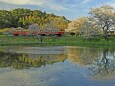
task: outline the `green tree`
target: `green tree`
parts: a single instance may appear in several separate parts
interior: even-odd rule
[[[11,27],[12,25],[12,16],[11,12],[4,10],[0,10],[0,28]]]

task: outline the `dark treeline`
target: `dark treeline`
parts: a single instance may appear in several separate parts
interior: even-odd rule
[[[19,27],[28,28],[29,25],[36,23],[39,25],[41,29],[44,28],[49,27],[53,27],[63,30],[67,28],[68,24],[69,21],[63,16],[59,16],[52,14],[54,13],[50,14],[49,14],[45,12],[43,12],[39,10],[33,10],[21,8],[16,8],[18,9],[8,10],[0,10],[0,26],[1,30],[3,28],[7,28],[16,27],[14,28]]]

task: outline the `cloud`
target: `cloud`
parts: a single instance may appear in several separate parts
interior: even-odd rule
[[[43,0],[0,0],[0,1],[8,4],[19,5],[35,5],[42,6],[44,2]]]
[[[102,3],[108,3],[113,6],[115,7],[115,0],[110,0],[112,1],[106,0],[98,0],[100,1],[94,0],[0,0],[0,9],[6,9],[10,10],[8,9],[21,8],[27,8],[35,10],[35,9],[45,11],[49,13],[53,13],[52,12],[57,15],[64,15],[64,16],[69,18],[71,19],[75,17],[78,17],[82,15],[82,16],[87,15],[90,9],[91,8],[98,7],[102,5],[104,4]]]
[[[115,1],[113,2],[104,3],[107,5],[113,6],[115,9]]]
[[[110,5],[113,6],[115,9],[115,3],[113,4]]]
[[[85,4],[90,2],[94,0],[83,0],[82,4]]]
[[[115,0],[111,0],[111,1],[102,2],[102,3],[97,6],[99,7],[105,5],[109,5],[115,8]]]
[[[41,0],[0,0],[0,1],[8,4],[19,5],[34,5],[39,6],[45,8],[47,8],[58,11],[66,10],[70,10],[65,7],[59,4],[55,3],[55,0],[45,0],[47,1]]]
[[[20,5],[29,4],[27,3],[31,0],[0,0],[0,1],[11,4]]]

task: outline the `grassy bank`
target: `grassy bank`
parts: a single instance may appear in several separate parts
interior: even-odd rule
[[[45,45],[63,45],[67,46],[65,45],[69,46],[73,45],[77,45],[81,46],[80,45],[88,46],[92,45],[90,46],[115,46],[115,37],[109,37],[108,40],[103,39],[105,38],[96,37],[92,37],[88,38],[84,37],[75,37],[69,36],[55,37],[51,36],[53,37],[42,37],[42,44]],[[32,37],[28,37],[24,36],[20,37],[22,36],[18,37],[20,36],[12,36],[0,35],[0,45],[40,45],[41,43],[41,41],[40,37],[34,37],[34,38]]]

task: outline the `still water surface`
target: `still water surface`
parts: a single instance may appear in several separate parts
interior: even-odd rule
[[[49,49],[49,51],[48,48],[47,46],[47,49],[42,47],[41,49],[40,47],[36,48],[26,47],[26,51],[23,50],[25,49],[24,47],[20,48],[16,47],[10,47],[0,48],[0,86],[115,86],[115,49],[110,49],[106,48],[106,49],[97,48],[79,47],[75,47],[69,46],[67,47],[63,47],[54,49],[53,51],[54,53],[56,49],[58,50],[57,54],[49,53],[49,55],[47,51],[51,52],[50,51],[50,49],[53,49],[51,46]],[[38,53],[33,53],[36,51],[40,52],[40,49],[42,50],[42,54]],[[27,50],[32,50],[30,51],[27,52]],[[60,51],[61,53],[58,52]]]

